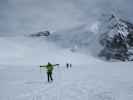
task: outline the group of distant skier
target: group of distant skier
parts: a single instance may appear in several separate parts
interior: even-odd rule
[[[66,63],[66,67],[69,68],[73,67],[72,66],[72,64],[68,63]]]
[[[59,66],[59,64],[51,64],[49,61],[47,65],[42,65],[39,67],[45,67],[47,70],[47,78],[48,82],[52,82],[53,80],[52,74],[53,72],[54,66]],[[72,67],[72,64],[68,63],[66,63],[66,67],[67,69]]]

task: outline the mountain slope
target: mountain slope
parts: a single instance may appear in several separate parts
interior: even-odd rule
[[[59,100],[82,100],[80,99],[89,100],[87,99],[94,100],[133,100],[133,93],[132,86],[133,88],[132,70],[133,70],[132,66],[132,62],[115,62],[109,63],[111,62],[105,62],[94,58],[90,55],[84,55],[78,52],[73,53],[65,49],[60,48],[54,44],[47,41],[42,38],[31,38],[19,37],[11,38],[0,38],[0,43],[2,48],[0,54],[0,98],[2,100]],[[52,63],[59,63],[61,66],[54,68],[53,75],[54,79],[53,83],[47,83],[46,69],[40,69],[39,64],[47,64],[48,60]],[[67,69],[65,65],[67,61],[72,63],[72,68]]]
[[[0,70],[0,99],[3,100],[10,100],[8,99],[15,100],[54,100],[82,100],[80,99],[89,100],[87,99],[96,100],[127,100],[132,100],[133,98],[133,93],[132,86],[133,88],[132,82],[133,84],[132,73],[132,63],[108,63],[91,58],[86,63],[81,61],[83,64],[73,64],[72,68],[68,70],[64,64],[60,66],[55,68],[53,74],[54,78],[54,82],[52,83],[47,83],[46,69],[40,69],[39,65],[33,65],[35,64],[29,65],[8,65],[10,64],[5,65],[1,65]],[[73,58],[71,55],[71,59],[75,59],[78,63],[78,59],[83,59],[81,58]],[[54,59],[62,61],[62,58],[58,59]],[[58,51],[54,51],[55,53]]]
[[[100,38],[100,43],[103,47],[103,49],[100,53],[99,56],[106,56],[104,57],[108,60],[112,59],[116,59],[124,61],[126,60],[130,60],[130,56],[132,56],[132,55],[129,51],[128,53],[129,49],[133,46],[131,45],[132,43],[132,38],[133,24],[129,23],[129,22],[122,19],[112,14],[113,15],[107,16],[107,19],[103,21],[102,25],[101,23],[101,29],[100,27],[101,31],[100,30],[101,34],[99,40]]]
[[[132,40],[133,36],[132,37],[133,29],[133,24],[129,23],[129,22],[122,19],[113,14],[108,14],[104,16],[103,16],[93,24],[92,25],[86,24],[81,25],[81,26],[64,31],[58,32],[56,32],[50,35],[47,40],[52,41],[56,44],[57,44],[64,48],[68,48],[73,52],[77,51],[80,52],[87,54],[90,54],[96,57],[100,55],[100,57],[105,56],[105,58],[110,59],[114,59],[125,60],[130,59],[129,56],[131,56],[131,52],[129,55],[127,54],[128,50],[132,47],[131,45],[133,44]],[[116,55],[120,55],[119,57],[115,57]],[[108,57],[108,55],[112,55],[112,57]],[[111,54],[111,52],[115,53],[117,54]],[[124,52],[124,54],[119,54],[122,52]],[[131,36],[128,35],[132,34],[131,35]],[[107,49],[109,50],[104,50]],[[124,49],[126,50],[123,50]]]
[[[0,64],[4,64],[15,65],[13,64],[18,65],[36,65],[46,63],[50,61],[54,63],[56,63],[60,62],[60,64],[63,64],[67,62],[71,62],[75,63],[79,62],[80,64],[80,59],[81,61],[82,62],[88,62],[86,61],[90,58],[82,54],[78,53],[73,53],[66,49],[63,49],[57,46],[53,43],[51,43],[47,41],[43,38],[39,38],[21,37],[3,37],[5,38],[0,38],[1,51],[0,54]],[[78,61],[74,59],[70,59],[72,58],[79,58],[79,59]],[[82,58],[82,60],[81,60],[80,58]]]
[[[60,46],[64,48],[66,48],[72,51],[73,52],[81,52],[87,54],[95,55],[96,56],[98,54],[99,50],[101,47],[98,40],[99,35],[90,29],[87,24],[85,24],[78,27],[74,28],[73,28],[69,30],[64,30],[60,32],[56,32],[50,35],[47,40],[50,41],[51,41]]]

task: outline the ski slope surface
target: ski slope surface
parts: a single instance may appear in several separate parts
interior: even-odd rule
[[[8,37],[0,38],[0,44],[1,48],[0,53],[0,100],[133,100],[133,72],[132,74],[133,68],[133,62],[105,62],[101,60],[95,58],[91,56],[76,52],[72,52],[67,49],[63,49],[52,43],[46,41],[42,38],[36,38],[14,37],[15,38]],[[54,68],[53,77],[54,81],[50,83],[47,82],[46,69],[42,68],[40,69],[39,65],[43,64],[47,64],[48,61],[54,64],[57,63],[61,65]],[[72,63],[72,67],[67,69],[65,65],[67,62]]]

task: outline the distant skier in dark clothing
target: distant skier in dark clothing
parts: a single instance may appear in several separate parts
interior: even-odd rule
[[[69,68],[73,67],[72,66],[72,64],[68,63],[66,63],[66,67]]]
[[[67,62],[66,67],[69,68],[69,64]]]
[[[70,69],[72,66],[72,64],[70,64]]]
[[[53,81],[52,74],[54,67],[55,66],[59,66],[59,64],[52,65],[49,61],[47,65],[42,65],[39,67],[46,67],[47,69],[47,74],[48,82]]]

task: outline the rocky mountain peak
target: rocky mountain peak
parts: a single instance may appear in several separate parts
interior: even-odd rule
[[[127,21],[112,14],[111,16],[108,16],[108,21],[107,18],[105,18],[106,20],[102,22],[101,27],[100,43],[103,47],[103,49],[100,53],[100,56],[104,56],[105,58],[109,60],[109,59],[113,58],[114,59],[118,59],[123,61],[128,60],[129,60],[129,56],[131,56],[131,53],[128,52],[129,50],[133,45],[132,46],[133,42],[133,24]]]

